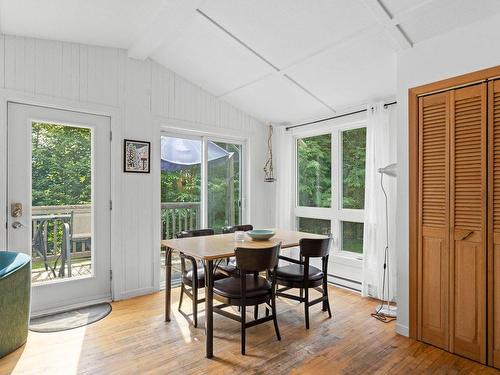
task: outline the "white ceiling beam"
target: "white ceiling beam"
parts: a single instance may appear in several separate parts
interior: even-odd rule
[[[398,25],[393,24],[391,16],[386,9],[380,2],[379,0],[361,0],[365,5],[371,11],[377,22],[384,26],[388,31],[392,37],[396,40],[401,49],[411,48],[413,45],[412,41],[409,38]]]
[[[161,8],[154,19],[135,40],[128,49],[128,56],[132,58],[143,60],[152,55],[165,41],[167,37],[172,40],[172,35],[181,35],[183,31],[189,24],[188,20],[196,16],[195,9],[202,4],[203,0],[165,0]],[[175,13],[175,17],[171,16]]]

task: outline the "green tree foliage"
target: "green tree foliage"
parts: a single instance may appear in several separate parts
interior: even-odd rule
[[[331,203],[331,134],[327,134],[318,136],[298,139],[297,144],[298,178],[298,191],[299,205],[309,207],[330,207]]]
[[[366,127],[344,131],[342,134],[342,152],[343,193],[343,208],[356,209],[364,209],[365,178],[366,144]]]
[[[331,224],[330,220],[311,218],[302,217],[298,217],[298,229],[303,232],[312,233],[323,235],[327,235],[331,233]]]
[[[200,202],[201,198],[200,186],[201,184],[201,170],[200,165],[195,165],[176,171],[161,172],[161,202]]]
[[[217,142],[216,144],[228,152],[232,156],[210,161],[208,165],[208,226],[218,231],[225,226],[238,224],[241,220],[239,203],[240,197],[240,158],[241,150],[239,145],[228,143],[221,143]]]
[[[89,204],[91,200],[91,129],[36,122],[32,126],[32,206]]]

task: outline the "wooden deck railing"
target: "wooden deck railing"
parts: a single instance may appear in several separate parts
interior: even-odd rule
[[[48,260],[55,259],[61,251],[63,238],[62,237],[62,223],[66,222],[70,225],[70,229],[72,238],[71,247],[72,258],[90,257],[91,253],[91,205],[60,205],[56,206],[32,206],[32,218],[33,240],[36,231],[42,224],[43,240]],[[41,257],[33,248],[32,255],[35,261]]]
[[[200,224],[200,202],[161,202],[161,209],[162,231],[162,239],[170,239],[174,237],[175,233],[185,230],[198,228]]]

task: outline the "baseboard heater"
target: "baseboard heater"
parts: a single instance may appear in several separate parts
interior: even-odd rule
[[[329,278],[328,282],[333,285],[350,290],[357,292],[361,292],[362,283],[358,281],[332,274],[328,274]]]

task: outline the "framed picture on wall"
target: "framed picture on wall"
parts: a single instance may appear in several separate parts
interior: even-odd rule
[[[125,139],[124,142],[124,172],[133,173],[150,173],[150,162],[151,146],[150,142]]]

